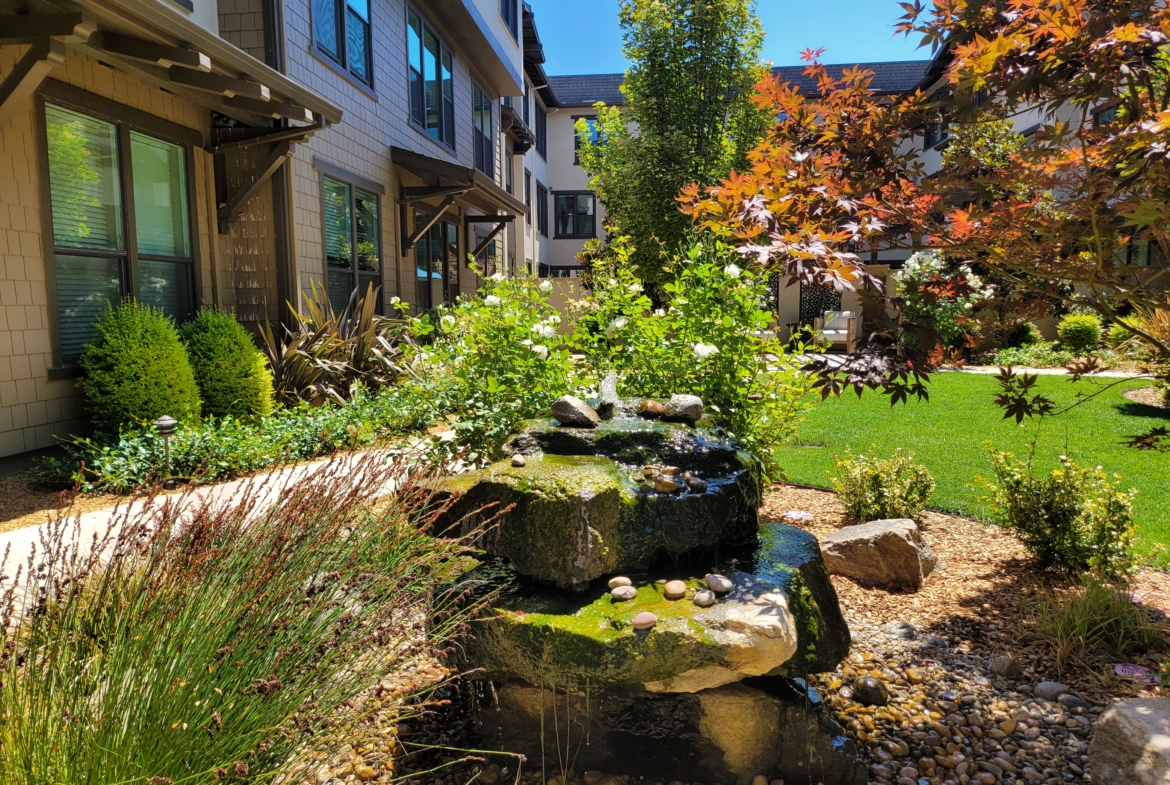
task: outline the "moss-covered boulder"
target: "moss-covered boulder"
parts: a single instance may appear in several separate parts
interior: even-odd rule
[[[686,578],[688,597],[676,601],[666,600],[661,576],[631,576],[637,593],[632,601],[616,602],[601,579],[579,594],[559,592],[518,575],[504,560],[493,560],[463,577],[499,591],[499,598],[489,616],[477,623],[466,653],[469,667],[481,668],[488,678],[519,678],[531,684],[553,685],[563,689],[584,689],[588,684],[652,692],[699,692],[754,676],[799,675],[832,669],[847,652],[850,637],[813,536],[792,527],[765,523],[762,534],[764,542],[787,543],[782,557],[768,556],[767,547],[753,570],[725,570],[735,587],[712,607],[700,608],[689,599],[703,586],[704,571],[664,573],[672,578]],[[657,615],[658,622],[650,631],[635,631],[632,619],[645,610]]]
[[[471,533],[488,518],[499,515],[481,541],[487,553],[508,558],[520,573],[563,588],[579,590],[601,575],[624,571],[645,571],[664,559],[697,552],[710,552],[754,542],[762,485],[757,462],[711,428],[642,419],[623,411],[594,429],[563,428],[551,419],[531,420],[508,443],[505,453],[526,455],[520,467],[507,458],[483,470],[445,479],[441,490],[461,497],[448,509],[439,524],[444,529],[458,524]],[[676,491],[659,491],[650,486],[642,472],[646,464],[677,468]],[[682,473],[702,482],[687,485]]]

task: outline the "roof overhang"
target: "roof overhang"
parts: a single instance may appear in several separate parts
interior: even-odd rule
[[[265,124],[278,117],[320,127],[340,121],[343,113],[339,107],[234,46],[166,4],[147,0],[35,0],[28,13],[6,14],[0,5],[0,44],[31,43],[34,49],[69,47],[164,90],[248,124]],[[20,91],[29,87],[28,75],[16,88]],[[0,102],[8,95],[0,85]],[[10,86],[8,76],[1,85]],[[50,51],[47,63],[56,55]]]
[[[522,118],[515,108],[506,104],[500,104],[501,129],[513,143],[513,153],[522,154],[528,151],[535,143],[535,133],[524,123]]]
[[[444,33],[464,51],[479,73],[488,83],[488,87],[501,96],[515,96],[523,94],[523,80],[519,71],[513,66],[511,58],[506,48],[492,32],[487,22],[480,13],[473,0],[430,0],[425,6],[445,27]]]
[[[543,66],[545,57],[543,49],[535,23],[535,18],[530,6],[525,2],[523,9],[524,64],[527,77],[537,91],[544,105],[549,108],[558,108],[560,104],[550,85]]]

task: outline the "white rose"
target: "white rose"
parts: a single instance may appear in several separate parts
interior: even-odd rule
[[[553,283],[549,280],[545,280],[540,283],[538,288],[541,292],[546,294],[551,292],[553,288]]]
[[[541,328],[540,332],[541,336],[547,339],[553,339],[557,334],[556,328],[550,325],[546,325]]]
[[[642,292],[642,286],[636,283],[629,286],[629,292],[636,295],[640,295]]]
[[[532,352],[538,355],[542,360],[547,359],[549,352],[548,346],[540,345],[535,345],[530,347]]]
[[[502,304],[501,298],[495,295],[489,295],[485,297],[485,304],[492,307],[498,306]]]
[[[654,315],[660,317],[664,317],[666,314],[666,310],[661,308],[654,310]]]
[[[506,278],[502,272],[497,272],[489,277],[491,281],[499,283]]]
[[[562,320],[559,315],[555,314],[551,316],[547,320],[549,324],[557,325],[561,324]]]
[[[693,345],[693,354],[699,359],[704,360],[719,352],[718,348],[713,345],[705,344],[700,342]]]
[[[626,327],[628,323],[628,319],[625,317],[618,317],[610,322],[606,329],[606,334],[611,337],[618,331]]]
[[[456,319],[454,315],[450,314],[442,315],[440,322],[442,331],[448,331],[454,328],[456,323]]]
[[[522,341],[522,345],[528,346],[532,346],[534,342],[530,339],[524,339],[526,340]]]
[[[734,264],[730,264],[724,268],[724,272],[729,277],[734,279],[739,277],[742,272],[741,268]]]
[[[618,283],[617,279],[610,277],[607,282],[609,286],[616,286]]]

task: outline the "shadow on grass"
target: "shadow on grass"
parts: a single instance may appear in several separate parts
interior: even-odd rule
[[[1158,419],[1170,421],[1170,409],[1162,408],[1127,400],[1127,401],[1115,405],[1116,410],[1121,414],[1125,416]]]

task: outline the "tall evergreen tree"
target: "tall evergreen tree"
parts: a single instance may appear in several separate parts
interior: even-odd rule
[[[596,139],[583,119],[576,129],[582,140],[579,159],[606,210],[609,233],[631,237],[633,248],[632,261],[643,281],[658,283],[669,275],[663,266],[684,239],[691,220],[680,213],[678,196],[687,183],[714,184],[745,164],[748,154],[775,120],[753,102],[754,87],[769,71],[761,59],[763,29],[755,13],[755,0],[622,0],[618,17],[624,32],[624,52],[630,63],[622,88],[627,105],[620,109],[597,104]]]

